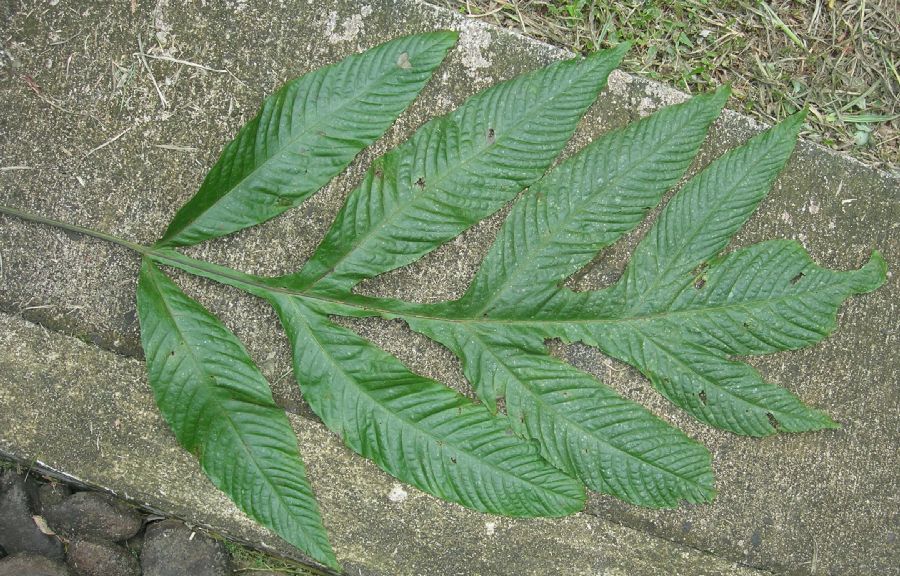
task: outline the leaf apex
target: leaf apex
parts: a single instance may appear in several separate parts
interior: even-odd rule
[[[454,45],[458,41],[460,34],[456,31],[448,29],[441,30],[438,30],[431,32],[424,33],[423,36],[429,36],[444,41],[448,44],[448,48]]]
[[[628,51],[629,52],[632,46],[632,42],[627,40],[613,46],[609,51],[616,55],[619,57],[620,61]]]
[[[832,419],[826,413],[826,417],[827,423],[823,426],[823,430],[824,429],[838,430],[843,429],[843,424]]]
[[[716,97],[721,97],[726,102],[731,95],[732,91],[732,86],[730,83],[726,83],[715,90],[714,95]]]
[[[853,291],[858,294],[871,292],[882,286],[886,282],[888,268],[885,260],[878,250],[873,250],[867,263],[861,268],[854,272],[855,280],[853,287]]]
[[[799,419],[784,420],[779,418],[777,427],[773,427],[771,431],[764,436],[769,436],[782,433],[796,433],[813,432],[823,430],[828,430],[841,429],[842,425],[831,418],[829,414],[822,410],[811,408],[807,408],[805,414]]]
[[[808,114],[809,110],[806,106],[804,108],[797,112],[788,116],[783,122],[785,125],[792,126],[796,125],[796,129],[799,133],[800,128],[804,122]]]
[[[317,558],[318,561],[333,569],[338,571],[342,571],[342,568],[335,555],[329,544],[329,546],[327,549],[322,551],[324,556]]]
[[[716,118],[731,95],[731,89],[730,85],[724,85],[711,92],[704,93],[693,97],[688,101],[693,101],[702,102],[710,107],[710,109],[714,108],[717,109]],[[715,121],[715,117],[712,117],[709,122]]]
[[[831,416],[824,411],[820,410],[815,410],[816,415],[819,417],[818,426],[814,428],[811,427],[808,431],[825,430],[833,430],[842,429],[842,424],[832,419]]]
[[[629,41],[625,41],[605,49],[595,51],[585,56],[583,60],[604,60],[609,58],[613,59],[614,63],[611,69],[619,68],[618,67],[625,55],[630,49],[633,44]]]

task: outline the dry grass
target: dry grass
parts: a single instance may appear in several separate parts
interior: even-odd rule
[[[810,110],[806,138],[845,152],[879,168],[900,172],[900,0],[854,0],[758,1],[662,0],[618,3],[583,0],[431,0],[470,16],[485,20],[583,54],[628,39],[634,44],[622,68],[657,79],[694,94],[730,82],[735,95],[729,105],[770,124],[807,105]]]
[[[225,545],[232,558],[234,576],[252,576],[264,572],[268,574],[277,574],[281,576],[322,576],[323,573],[289,560],[268,555],[263,552],[226,541]]]

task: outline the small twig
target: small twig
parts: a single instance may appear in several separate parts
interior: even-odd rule
[[[32,170],[36,168],[24,165],[14,165],[12,166],[8,166],[0,167],[0,172],[8,171],[25,170]]]
[[[53,108],[68,114],[77,115],[85,115],[85,113],[72,110],[55,103],[54,101],[40,92],[32,88],[38,98]]]
[[[485,17],[490,16],[499,12],[506,6],[506,3],[504,2],[498,7],[490,11],[479,14],[473,14],[467,0],[467,16],[471,18],[481,18]]]
[[[127,128],[115,136],[96,147],[92,149],[88,152],[84,154],[82,158],[86,158],[90,156],[94,153],[104,148],[114,142],[120,138],[125,134],[134,128],[137,125],[134,125]]]
[[[896,140],[900,139],[900,134],[898,134],[890,138],[882,140],[879,144],[882,145],[892,142]]]
[[[225,69],[216,69],[200,64],[167,56],[158,56],[149,54],[145,54],[146,57],[156,60],[160,60],[188,66],[216,73],[229,73],[229,71]]]
[[[890,59],[885,58],[883,50],[881,50],[882,58],[887,68],[889,69],[899,86],[900,84],[900,72],[899,74],[897,68],[895,65],[892,58]],[[886,85],[889,89],[891,88],[890,83],[891,82],[887,82]]]
[[[139,49],[138,56],[146,71],[147,71],[160,99],[162,108],[166,109],[168,105],[166,100],[154,76],[152,71],[147,62],[145,56],[140,35],[138,35],[137,40]]]
[[[48,305],[43,305],[27,306],[20,309],[20,312],[31,311],[29,310],[51,309],[55,307],[55,306],[51,304],[46,304]]]
[[[865,0],[862,0],[860,6],[860,32],[861,34],[865,32],[865,20],[866,4]]]
[[[153,146],[155,147],[163,149],[184,152],[196,152],[198,148],[186,146],[182,146],[170,144],[158,144]]]
[[[812,15],[810,19],[810,22],[807,28],[807,33],[811,36],[816,25],[821,14],[822,3],[821,0],[816,0],[814,10]]]
[[[275,380],[274,383],[279,383],[292,374],[293,370],[294,369],[288,369]],[[2,264],[2,261],[0,261],[0,264]]]
[[[512,4],[515,11],[519,18],[519,22],[522,28],[522,35],[529,35],[526,28],[524,19],[521,13],[517,4],[514,1]]]

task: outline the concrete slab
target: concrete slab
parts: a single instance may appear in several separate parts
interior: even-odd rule
[[[429,117],[450,109],[478,89],[566,55],[561,51],[411,0],[287,2],[275,6],[239,1],[195,6],[161,0],[150,4],[77,2],[0,4],[0,202],[147,243],[157,238],[176,209],[194,192],[223,145],[280,82],[400,34],[444,27],[460,29],[460,43],[421,98],[384,138],[343,177],[305,206],[258,228],[191,250],[192,254],[252,272],[293,271],[311,252],[370,157],[394,144]],[[560,353],[683,428],[713,450],[719,497],[712,505],[659,513],[630,508],[604,497],[593,497],[587,511],[603,528],[569,537],[570,520],[540,523],[537,546],[513,538],[496,547],[482,537],[466,552],[449,550],[460,532],[482,535],[484,518],[466,528],[444,518],[466,513],[408,489],[417,520],[394,516],[380,495],[386,528],[367,533],[371,518],[333,536],[347,559],[370,538],[383,563],[361,563],[369,573],[405,573],[390,551],[409,542],[428,546],[408,573],[440,573],[459,558],[481,558],[483,574],[495,574],[535,562],[540,554],[586,554],[619,524],[757,568],[799,574],[900,574],[900,507],[896,498],[900,414],[898,344],[900,288],[895,274],[879,292],[853,300],[842,311],[839,333],[815,349],[753,360],[769,379],[782,383],[844,424],[841,431],[755,440],[739,438],[695,424],[663,402],[636,373],[582,347],[559,349]],[[140,359],[133,298],[138,259],[117,247],[0,216],[0,310],[73,336],[98,348]],[[776,237],[799,238],[820,264],[843,269],[859,266],[872,248],[880,249],[891,266],[900,260],[900,180],[809,144],[802,145],[765,205],[736,240],[738,245]],[[273,313],[257,301],[224,287],[180,276],[186,289],[219,315],[244,340],[288,411],[309,416],[290,376],[288,350]],[[444,299],[462,293],[500,220],[493,218],[414,265],[367,283],[363,291],[422,300]],[[574,140],[579,143],[684,95],[638,78],[616,73]],[[336,444],[319,439],[304,446],[326,509],[345,510],[366,492],[340,477],[358,477],[389,492],[391,483],[373,467],[350,456]],[[461,388],[465,385],[451,354],[393,322],[356,322],[362,333],[395,353],[416,370]],[[14,380],[4,374],[7,405],[0,440],[8,451],[28,460],[54,443],[44,436],[38,445],[10,426],[34,383],[26,377]],[[192,462],[173,458],[170,471],[149,477],[144,499],[186,516],[197,503],[187,501],[173,478],[188,474]],[[577,283],[578,288],[598,287],[617,277],[639,232],[601,257]],[[701,157],[701,163],[760,128],[743,117],[729,113],[717,125]],[[88,363],[63,376],[76,390],[117,389],[118,382],[92,382]],[[94,455],[87,454],[65,471],[113,488],[113,479],[98,473]],[[158,419],[143,416],[131,434],[165,434]],[[117,403],[102,395],[73,410],[85,416]],[[0,330],[4,343],[17,341],[19,328],[7,322]],[[35,346],[28,365],[50,364],[42,348]],[[497,526],[517,533],[532,524],[499,520]],[[47,409],[37,421],[63,423]],[[605,573],[583,564],[574,573]],[[133,386],[142,386],[134,363]],[[430,554],[446,564],[428,564]]]

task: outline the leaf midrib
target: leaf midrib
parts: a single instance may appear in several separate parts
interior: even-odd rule
[[[322,354],[334,368],[344,376],[345,380],[354,384],[352,387],[356,389],[372,403],[385,413],[395,418],[405,425],[417,431],[431,440],[434,445],[440,446],[439,441],[446,445],[452,446],[457,454],[484,465],[498,472],[498,476],[511,478],[526,485],[534,487],[541,492],[553,494],[560,498],[571,499],[568,495],[550,489],[546,486],[535,483],[498,466],[492,462],[480,459],[476,456],[453,443],[449,443],[447,437],[439,437],[417,423],[390,408],[369,393],[363,386],[355,385],[356,379],[339,364],[333,360],[331,354],[327,353],[327,348],[307,321],[303,312],[299,310],[296,304],[289,298],[290,304],[295,314],[302,318],[307,327],[306,331],[315,342]],[[477,469],[470,464],[469,469]]]
[[[388,318],[411,318],[460,324],[478,324],[518,326],[535,326],[565,324],[577,325],[631,323],[691,315],[701,312],[715,313],[744,308],[748,309],[761,304],[780,303],[794,298],[811,294],[810,290],[788,293],[774,298],[758,299],[710,307],[686,308],[675,310],[666,310],[625,317],[564,318],[551,320],[520,318],[503,318],[464,316],[441,316],[428,313],[435,306],[431,304],[416,304],[382,298],[349,294],[352,299],[343,299],[325,294],[292,289],[277,284],[278,277],[270,278],[251,275],[232,269],[189,257],[170,249],[148,250],[147,256],[162,264],[167,265],[241,289],[260,297],[267,293],[273,293],[361,310],[367,316],[378,316]],[[569,293],[575,296],[588,293]]]
[[[547,403],[538,395],[533,392],[527,385],[521,384],[520,380],[501,358],[484,341],[478,332],[467,327],[467,331],[476,339],[483,344],[483,349],[489,353],[502,365],[507,373],[511,376],[512,380],[528,391],[529,395],[536,399],[541,405],[547,407],[545,410],[558,416],[563,420],[569,423],[590,438],[599,440],[599,442],[614,451],[623,454],[643,463],[653,469],[657,469],[682,482],[686,482],[697,487],[700,491],[705,493],[709,490],[701,485],[697,480],[680,476],[676,473],[644,458],[639,454],[635,454],[614,445],[597,437],[594,433],[576,421],[567,418],[551,405]],[[530,352],[522,352],[526,354],[533,354]]]
[[[645,315],[621,318],[589,318],[553,320],[474,318],[457,318],[436,316],[427,312],[430,305],[414,305],[396,306],[397,302],[379,298],[354,296],[357,301],[346,301],[336,297],[293,290],[272,284],[272,279],[252,275],[192,258],[170,249],[148,250],[148,256],[162,263],[239,288],[261,297],[274,293],[290,298],[306,299],[361,310],[365,315],[391,318],[406,317],[435,322],[450,322],[468,327],[477,324],[516,326],[549,326],[562,324],[591,325],[631,324],[630,328],[646,337],[638,327],[642,321],[696,314],[697,310],[712,313],[736,309],[749,308],[758,304],[771,304],[810,294],[809,290],[784,294],[776,298],[760,299],[713,307],[695,309],[689,308],[676,311],[663,311]],[[655,345],[660,346],[656,340],[650,339]],[[734,397],[739,401],[747,402],[739,397]],[[678,358],[665,350],[672,358]],[[757,406],[747,401],[750,406]]]

